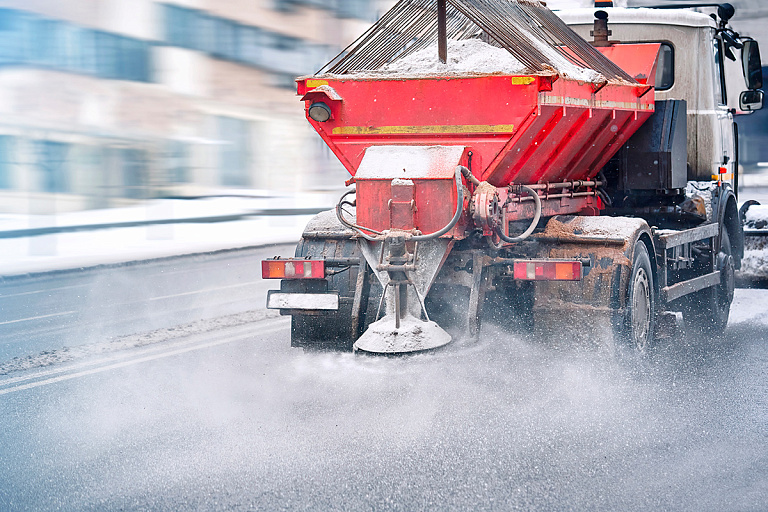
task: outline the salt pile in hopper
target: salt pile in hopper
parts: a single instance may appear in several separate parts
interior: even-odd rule
[[[511,75],[528,74],[535,74],[506,50],[489,44],[479,39],[469,39],[460,41],[448,40],[447,63],[439,62],[436,43],[393,62],[376,71],[370,72],[372,76],[380,75],[403,77],[434,76],[436,75],[449,76],[480,74],[507,74]],[[565,78],[586,82],[602,83],[605,79],[599,72],[577,66],[569,62],[560,55],[546,47],[540,48],[547,53],[554,71]]]

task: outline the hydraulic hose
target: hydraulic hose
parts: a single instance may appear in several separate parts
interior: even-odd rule
[[[509,237],[504,234],[502,229],[496,229],[497,233],[500,239],[508,243],[516,243],[525,240],[535,229],[540,219],[542,210],[541,201],[536,191],[525,185],[520,185],[520,188],[528,193],[534,199],[535,207],[535,214],[529,227],[520,235],[516,237]]]
[[[467,167],[463,166],[459,166],[459,168],[461,172],[467,181],[471,182],[472,184],[476,186],[480,185],[480,181],[475,177]]]
[[[462,181],[461,179],[463,166],[457,166],[454,177],[455,179],[457,195],[457,206],[454,216],[448,224],[436,232],[424,235],[416,235],[409,237],[409,240],[418,241],[424,241],[437,238],[448,232],[456,225],[462,214],[464,198]],[[356,192],[355,188],[344,193],[337,204],[335,212],[338,219],[343,225],[355,231],[361,236],[367,240],[372,241],[378,241],[380,240],[367,234],[362,230],[381,236],[383,233],[350,222],[343,217],[342,208],[343,204],[352,204],[345,200],[346,197]]]
[[[457,204],[455,214],[449,223],[441,229],[430,234],[422,235],[417,235],[410,237],[411,240],[416,241],[422,241],[431,240],[439,237],[451,230],[457,223],[463,211],[463,204],[464,200],[463,187],[461,178],[463,170],[467,168],[461,166],[457,166],[455,172],[455,177],[457,196]]]
[[[344,200],[347,196],[355,193],[357,189],[353,189],[344,193],[337,204],[335,210],[338,220],[345,226],[353,230],[368,241],[377,241],[377,238],[368,235],[362,230],[364,229],[378,235],[383,235],[380,232],[359,226],[348,221],[343,217],[342,210],[342,204],[352,204]]]

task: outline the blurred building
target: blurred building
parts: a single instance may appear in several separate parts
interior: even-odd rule
[[[348,175],[304,120],[303,106],[295,94],[294,77],[312,73],[366,29],[395,0],[0,0],[0,212],[40,213],[113,206],[153,197],[235,194],[253,189],[287,191],[337,188]],[[734,0],[746,30],[760,39],[767,13],[761,0]],[[660,3],[656,0],[630,1],[630,5]]]
[[[393,1],[377,0],[0,0],[0,212],[40,213],[121,205],[145,198],[239,193],[240,189],[308,190],[338,187],[347,175],[303,119],[303,106],[295,94],[294,77],[314,72],[371,24]]]

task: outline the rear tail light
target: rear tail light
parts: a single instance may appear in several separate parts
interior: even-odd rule
[[[581,280],[582,274],[582,263],[578,261],[536,260],[518,260],[514,262],[514,278],[521,280],[567,280],[574,281]]]
[[[325,265],[323,260],[296,260],[275,259],[271,260],[262,260],[262,279],[320,279],[325,278]]]

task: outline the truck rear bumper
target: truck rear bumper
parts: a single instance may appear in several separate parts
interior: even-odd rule
[[[269,290],[267,298],[267,309],[323,311],[335,311],[339,309],[339,297],[338,293],[305,293],[287,292],[276,290]]]

